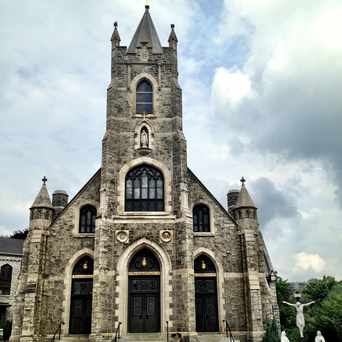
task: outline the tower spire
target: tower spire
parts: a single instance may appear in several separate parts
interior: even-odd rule
[[[145,12],[134,35],[130,45],[128,49],[128,53],[136,53],[136,49],[145,46],[152,49],[152,54],[162,54],[163,51],[158,34],[153,23],[149,10],[150,6],[146,4],[145,7]]]

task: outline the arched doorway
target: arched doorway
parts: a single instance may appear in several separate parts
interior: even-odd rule
[[[132,258],[129,264],[128,295],[128,331],[132,333],[143,333],[160,332],[160,264],[158,259],[150,249],[144,248],[136,253]]]
[[[217,282],[217,277],[215,265],[209,257],[203,254],[197,257],[194,262],[195,280],[195,296],[196,318],[196,330],[199,332],[215,332],[219,331],[218,316]]]
[[[93,276],[93,259],[89,256],[83,256],[76,264],[73,269],[72,276],[71,296],[70,307],[70,315],[69,334],[90,334],[91,330],[92,302]]]

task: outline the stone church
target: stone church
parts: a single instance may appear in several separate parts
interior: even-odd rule
[[[227,332],[232,334],[237,342],[261,341],[267,321],[278,317],[275,287],[276,278],[258,224],[257,209],[247,190],[244,178],[240,190],[228,191],[226,207],[222,206],[206,187],[187,166],[187,147],[182,124],[182,91],[178,82],[177,37],[172,24],[167,47],[162,47],[147,5],[143,16],[128,48],[121,45],[118,26],[115,22],[112,38],[112,53],[111,80],[107,92],[107,117],[105,133],[102,143],[102,166],[69,202],[66,191],[55,191],[50,199],[45,176],[41,189],[31,207],[29,234],[24,246],[23,258],[13,317],[12,341],[47,341],[60,334],[61,341],[110,341],[117,333],[118,341],[170,341],[173,334],[180,333],[186,341],[221,341]]]

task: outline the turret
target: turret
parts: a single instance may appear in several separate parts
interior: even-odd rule
[[[67,205],[68,203],[68,193],[63,190],[55,190],[52,196],[52,205],[54,209],[54,216],[58,215]]]
[[[30,226],[34,226],[36,224],[36,220],[40,220],[39,226],[48,226],[52,219],[53,212],[53,208],[49,194],[46,185],[47,179],[45,176],[42,180],[43,184],[30,209]]]
[[[228,210],[231,215],[234,215],[234,210],[236,207],[236,203],[237,203],[240,191],[237,189],[232,189],[231,191],[230,189],[227,195],[227,200]]]
[[[233,210],[234,216],[236,220],[248,227],[257,224],[257,208],[254,203],[245,185],[246,181],[243,176],[241,180],[242,185],[235,204]]]

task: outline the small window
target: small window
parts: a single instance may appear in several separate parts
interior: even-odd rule
[[[149,114],[153,113],[153,89],[151,84],[148,80],[144,79],[144,80],[140,81],[137,87],[136,92],[136,113],[140,114],[144,114],[145,113]]]
[[[95,233],[96,210],[96,208],[90,205],[86,205],[81,208],[80,213],[79,232],[82,233]]]
[[[201,204],[197,205],[193,208],[193,231],[196,232],[210,232],[210,216],[209,209],[206,205]]]
[[[3,295],[10,295],[11,290],[12,272],[12,267],[8,264],[6,264],[2,266],[0,270],[0,294]]]
[[[125,211],[164,211],[164,181],[163,176],[160,171],[149,165],[141,165],[128,172],[125,183],[126,187],[125,194]]]

